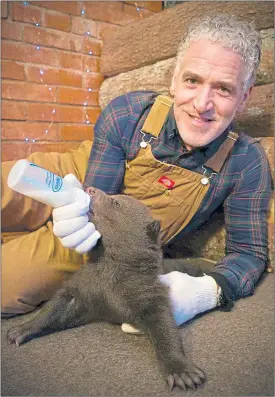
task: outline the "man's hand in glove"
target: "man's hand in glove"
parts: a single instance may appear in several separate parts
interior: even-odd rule
[[[210,276],[205,275],[201,277],[192,277],[185,273],[174,271],[167,274],[159,276],[160,281],[164,284],[169,287],[169,292],[170,300],[172,305],[173,315],[177,326],[181,325],[198,314],[214,308],[218,305],[218,300],[221,290],[214,279]],[[141,332],[131,325],[125,323],[121,325],[124,332],[137,334]]]
[[[53,218],[53,232],[55,236],[59,237],[63,246],[67,248],[74,248],[78,253],[83,254],[87,252],[94,247],[101,236],[99,232],[95,228],[93,223],[89,222],[87,214],[89,210],[90,196],[82,190],[82,185],[73,174],[68,174],[63,178],[66,182],[77,188],[77,192],[76,199],[74,203],[59,207],[54,209],[52,214]]]

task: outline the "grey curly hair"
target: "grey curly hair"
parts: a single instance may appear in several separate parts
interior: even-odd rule
[[[256,30],[253,22],[249,23],[243,21],[239,21],[234,15],[221,14],[214,16],[206,16],[194,22],[189,28],[186,36],[181,41],[179,45],[176,60],[176,66],[175,70],[179,70],[181,64],[184,57],[185,50],[189,47],[191,43],[200,39],[208,39],[213,42],[219,42],[226,48],[231,49],[241,55],[244,61],[245,67],[245,73],[244,90],[248,89],[254,83],[256,75],[256,71],[260,63],[261,55],[261,39],[260,35]]]

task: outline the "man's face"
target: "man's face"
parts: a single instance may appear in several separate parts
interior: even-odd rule
[[[244,63],[240,55],[230,50],[224,49],[220,43],[212,43],[208,40],[199,40],[191,44],[184,54],[184,58],[178,72],[175,70],[170,90],[171,93],[174,98],[174,114],[179,132],[188,150],[197,147],[205,146],[214,140],[223,133],[233,119],[236,113],[242,111],[249,96],[252,88],[249,89],[244,92]]]

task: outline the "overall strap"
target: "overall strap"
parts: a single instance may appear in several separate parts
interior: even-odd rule
[[[216,172],[219,172],[232,149],[238,138],[238,133],[237,133],[230,131],[227,137],[218,150],[204,165],[210,168]]]
[[[168,113],[171,108],[173,104],[173,99],[167,96],[160,95],[156,97],[156,98],[146,119],[142,129],[142,132],[150,134],[157,138],[167,117]]]

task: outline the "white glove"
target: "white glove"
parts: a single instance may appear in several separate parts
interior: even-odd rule
[[[53,219],[53,234],[58,237],[65,248],[74,248],[78,253],[83,254],[87,252],[94,247],[101,236],[99,232],[95,228],[93,223],[89,222],[87,214],[89,210],[90,196],[82,190],[82,185],[73,174],[68,174],[63,178],[66,182],[77,188],[77,192],[76,199],[74,203],[55,208],[52,213]]]
[[[213,277],[205,275],[201,277],[193,277],[181,272],[174,271],[158,277],[163,284],[169,287],[169,295],[172,306],[173,314],[177,326],[178,326],[189,320],[199,313],[212,309],[217,306],[219,296],[221,291]],[[123,332],[137,334],[142,332],[129,324],[125,323],[121,326]]]
[[[170,300],[172,304],[173,314],[175,321],[178,326],[189,320],[198,314],[206,311],[212,309],[217,306],[219,296],[221,291],[213,277],[205,275],[201,277],[193,277],[181,272],[174,271],[167,274],[159,276],[160,281],[169,287],[169,292]]]

